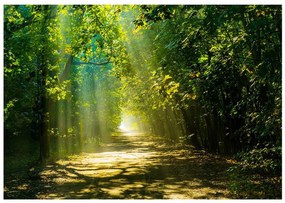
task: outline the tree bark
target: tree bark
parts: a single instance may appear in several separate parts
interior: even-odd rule
[[[70,74],[72,64],[73,64],[74,57],[71,55],[70,56],[69,54],[68,59],[66,63],[63,71],[60,75],[59,77],[59,81],[62,82],[65,80],[67,80]]]
[[[48,74],[48,55],[46,46],[48,42],[47,41],[47,29],[48,19],[50,15],[50,10],[49,6],[45,7],[44,8],[45,16],[42,25],[41,30],[43,47],[40,53],[38,64],[38,76],[40,79],[39,89],[40,91],[38,93],[39,97],[40,115],[39,128],[40,126],[40,162],[45,163],[48,158],[50,153],[49,148],[50,147],[49,138],[47,131],[48,127],[49,117],[47,105],[48,104],[47,100],[46,87],[46,78]]]
[[[187,138],[192,145],[197,148],[199,148],[201,147],[199,142],[197,133],[195,133],[194,125],[194,121],[189,114],[189,111],[191,111],[187,109],[183,109],[182,112],[183,118],[184,118],[186,134]]]

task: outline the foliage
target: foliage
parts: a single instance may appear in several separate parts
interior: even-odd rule
[[[42,162],[48,160],[82,152],[91,142],[94,149],[105,139],[117,130],[122,119],[122,108],[137,118],[141,130],[160,136],[173,143],[183,140],[199,149],[204,149],[213,153],[238,154],[240,165],[231,169],[230,174],[233,179],[233,191],[252,190],[252,195],[240,195],[244,197],[280,197],[281,143],[281,91],[282,27],[281,6],[259,5],[139,5],[135,6],[103,5],[4,5],[4,130],[5,152],[8,156],[21,151],[20,145],[13,145],[14,141],[31,140],[32,145],[27,145],[26,157],[39,155]],[[265,191],[273,189],[277,192],[269,194]]]
[[[13,6],[5,6],[4,25],[5,42],[4,61],[5,91],[4,95],[5,105],[5,139],[17,139],[12,136],[18,135],[25,137],[31,136],[40,142],[42,159],[48,158],[52,153],[54,157],[58,153],[62,155],[80,151],[81,146],[80,141],[80,133],[89,129],[81,127],[86,124],[91,127],[93,121],[97,125],[95,130],[91,131],[92,136],[99,137],[100,133],[110,133],[118,127],[120,120],[120,96],[117,92],[119,87],[115,75],[110,69],[118,68],[123,65],[125,51],[120,40],[121,32],[118,22],[120,11],[120,6],[78,5],[71,6],[60,5],[56,6],[44,5],[17,5]],[[95,117],[89,117],[89,121],[84,121],[82,113],[88,111],[93,111]],[[89,95],[87,100],[81,100],[80,95],[87,94],[87,90]],[[89,87],[83,88],[84,83],[88,83]],[[92,107],[83,109],[85,104]],[[96,82],[96,87],[89,85]],[[89,94],[94,90],[94,94]]]
[[[75,142],[82,147],[80,132],[92,137],[99,143],[102,134],[113,132],[119,125],[122,105],[145,122],[144,128],[173,140],[182,136],[197,147],[201,147],[213,152],[228,153],[235,153],[242,150],[252,149],[257,145],[281,146],[281,6],[215,6],[211,5],[191,6],[178,5],[174,6],[156,5],[129,6],[69,5],[50,6],[32,5],[5,6],[4,25],[5,43],[4,50],[5,110],[5,136],[30,135],[39,140],[44,140],[41,144],[42,153],[48,156],[49,138],[57,140],[56,136],[72,141],[64,141],[62,147],[70,142],[75,149]],[[32,126],[24,131],[23,126]],[[51,133],[54,128],[57,133]],[[90,122],[85,121],[86,117]]]
[[[168,19],[158,18],[151,16],[157,11],[151,7],[142,7],[142,11],[135,23],[140,31],[152,41],[152,57],[148,59],[153,67],[155,75],[158,70],[161,76],[157,76],[162,82],[164,75],[179,84],[179,91],[174,95],[176,105],[182,112],[185,130],[185,140],[193,144],[197,147],[202,147],[214,152],[227,153],[235,153],[242,150],[249,150],[249,153],[240,153],[240,165],[230,170],[229,175],[232,179],[231,185],[232,193],[238,198],[280,198],[281,146],[281,71],[281,48],[280,7],[270,6],[177,6],[171,7],[172,16]],[[164,89],[154,86],[161,96],[168,92]]]
[[[196,146],[202,146],[211,151],[217,151],[225,153],[234,153],[242,149],[253,147],[257,144],[276,143],[280,146],[281,130],[281,104],[281,40],[280,36],[281,30],[281,11],[279,6],[179,6],[170,6],[166,10],[161,8],[163,6],[141,6],[141,13],[134,22],[139,30],[152,40],[152,56],[149,60],[154,69],[162,71],[162,75],[169,75],[175,83],[179,84],[179,90],[175,95],[177,107],[182,111],[188,135],[192,135]],[[163,12],[168,18],[163,18]]]
[[[273,147],[268,145],[262,148],[260,146],[253,149],[248,152],[245,152],[237,154],[238,165],[228,168],[228,175],[230,178],[230,189],[232,194],[237,198],[266,198],[266,199],[270,198],[277,199],[281,198],[281,191],[282,170],[281,147]]]
[[[240,170],[247,173],[253,172],[258,173],[265,175],[281,175],[282,166],[281,163],[281,153],[282,151],[280,146],[276,147],[270,147],[268,144],[267,146],[260,148],[261,147],[256,147],[248,152],[244,153],[239,153],[236,155],[240,165]]]

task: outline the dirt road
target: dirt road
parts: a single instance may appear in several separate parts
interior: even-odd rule
[[[117,136],[114,136],[100,147],[96,149],[87,151],[77,156],[72,156],[67,159],[58,161],[52,164],[49,164],[34,177],[30,177],[21,185],[14,187],[14,192],[18,192],[18,198],[55,199],[206,199],[226,199],[229,197],[227,187],[228,182],[225,172],[231,164],[232,161],[199,151],[194,150],[189,147],[164,144],[158,138],[154,138],[138,133],[122,133]],[[12,187],[9,192],[13,191]]]

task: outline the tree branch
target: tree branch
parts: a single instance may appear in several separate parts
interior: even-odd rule
[[[26,19],[25,20],[22,24],[10,24],[6,21],[5,23],[4,21],[4,31],[6,35],[3,36],[7,37],[11,35],[11,34],[20,30],[35,23],[37,23],[41,21],[41,19],[35,19],[35,15],[31,16]],[[54,19],[56,17],[56,13],[55,15],[49,16],[48,19]]]
[[[105,65],[111,62],[110,61],[110,60],[102,62],[74,62],[74,57],[71,55],[69,55],[63,71],[60,75],[59,77],[59,81],[62,82],[65,80],[67,80],[71,71],[72,64],[73,65],[98,65],[96,66],[101,65]]]
[[[75,62],[72,64],[77,65],[105,65],[111,62],[110,61],[109,59],[108,61],[100,62]]]

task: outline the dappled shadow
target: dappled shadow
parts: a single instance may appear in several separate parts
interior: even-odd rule
[[[62,160],[50,165],[40,173],[42,180],[53,188],[48,193],[44,191],[37,196],[38,198],[65,199],[178,199],[227,198],[226,178],[224,172],[230,165],[226,160],[193,150],[180,148],[176,146],[169,146],[162,143],[158,144],[142,134],[132,136],[123,135],[114,137],[101,147],[96,149],[92,152],[84,153],[66,160]]]
[[[28,191],[36,191],[29,198],[52,199],[202,199],[206,198],[217,199],[226,199],[228,194],[227,185],[227,179],[225,175],[225,171],[232,163],[225,159],[186,147],[182,146],[167,145],[161,142],[156,138],[146,136],[142,134],[137,134],[133,136],[123,134],[118,136],[114,136],[100,147],[93,150],[89,150],[77,156],[73,156],[68,159],[58,161],[48,165],[37,174],[39,178],[30,185]]]

